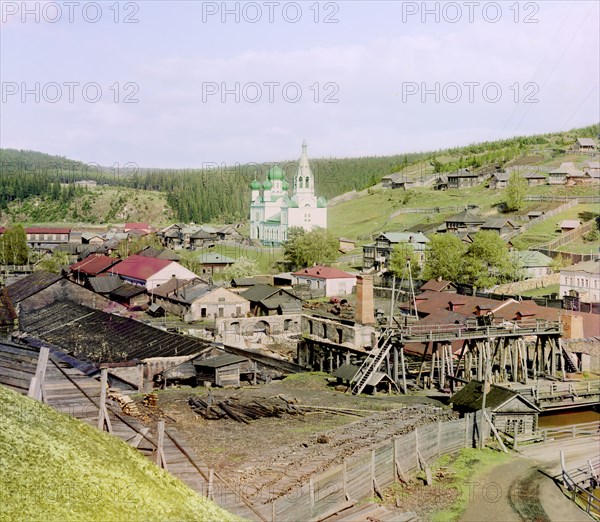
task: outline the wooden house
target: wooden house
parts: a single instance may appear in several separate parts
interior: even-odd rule
[[[574,145],[573,144],[573,149],[580,152],[592,152],[596,150],[596,145],[595,141],[591,138],[578,138]]]
[[[240,375],[242,365],[246,365],[250,362],[247,358],[231,354],[226,354],[204,360],[194,359],[193,363],[196,370],[196,378],[198,386],[209,382],[212,385],[222,387],[229,386],[240,387]]]
[[[467,210],[450,217],[445,220],[445,228],[446,232],[458,234],[474,232],[478,231],[480,226],[486,222],[486,219],[468,210]]]
[[[400,173],[395,173],[390,175],[382,177],[382,187],[392,189],[401,189],[405,190],[411,188],[415,185],[415,181],[407,178],[404,174]]]
[[[552,185],[561,184],[563,185],[566,184],[568,179],[573,179],[579,177],[583,175],[582,171],[576,168],[572,162],[563,162],[560,166],[553,170],[548,173],[548,184]]]
[[[491,231],[495,232],[502,236],[514,232],[520,228],[518,225],[511,220],[503,218],[495,218],[487,221],[480,226],[480,230],[484,230]]]
[[[228,267],[235,263],[236,260],[218,253],[210,252],[205,252],[197,256],[197,258],[202,267],[201,271],[201,275],[209,277],[222,272]]]
[[[476,174],[465,168],[449,174],[447,175],[449,189],[459,189],[477,186],[480,182],[480,177]]]
[[[509,177],[509,173],[505,172],[495,172],[490,178],[489,189],[505,189],[508,185]]]
[[[498,430],[508,434],[532,434],[537,428],[538,415],[541,410],[534,404],[515,391],[504,387],[490,384],[486,394],[485,408],[493,424]],[[450,399],[453,409],[462,415],[482,410],[484,384],[480,381],[473,380],[458,391]]]
[[[239,294],[250,302],[250,311],[256,316],[299,314],[302,310],[302,300],[292,293],[284,289],[262,284],[256,284],[245,291]]]
[[[542,185],[546,183],[546,177],[543,173],[539,172],[528,172],[523,175],[523,177],[526,181],[528,186]]]
[[[369,379],[366,386],[366,392],[369,393],[374,394],[379,391],[382,391],[390,393],[392,390],[397,388],[393,381],[386,373],[378,371],[373,373]],[[349,386],[351,382],[359,371],[359,367],[348,363],[344,363],[336,369],[336,371],[332,374],[337,378],[337,383],[341,385],[344,384]]]
[[[424,292],[430,290],[430,291],[452,293],[457,293],[457,286],[455,283],[441,279],[432,279],[427,282],[419,289]]]
[[[338,248],[340,252],[345,253],[354,250],[356,247],[356,242],[355,240],[342,237],[340,237],[339,240],[339,246]]]
[[[560,222],[558,225],[562,233],[568,232],[573,230],[581,226],[581,220],[577,219],[568,219]]]

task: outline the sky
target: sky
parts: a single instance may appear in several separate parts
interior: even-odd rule
[[[307,140],[309,157],[350,157],[426,151],[515,136],[565,130],[600,122],[600,1],[405,2],[393,1],[288,2],[277,0],[261,2],[113,2],[27,2],[2,0],[0,17],[0,147],[30,149],[106,166],[133,164],[143,167],[192,168],[215,165],[292,160],[300,156],[302,140]]]

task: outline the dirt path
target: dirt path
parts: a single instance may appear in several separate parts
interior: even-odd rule
[[[593,519],[580,509],[563,494],[549,475],[554,475],[556,458],[546,463],[520,456],[509,463],[498,466],[485,474],[472,484],[467,484],[469,495],[466,509],[460,520],[464,522],[526,522],[530,521],[541,522],[587,522]]]

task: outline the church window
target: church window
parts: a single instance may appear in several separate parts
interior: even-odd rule
[[[305,188],[309,188],[309,178],[307,175],[305,178]]]
[[[298,188],[303,188],[302,178],[301,175],[298,179]]]

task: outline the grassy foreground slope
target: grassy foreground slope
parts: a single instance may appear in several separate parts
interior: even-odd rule
[[[57,412],[45,405],[0,386],[0,520],[89,521],[97,520],[140,521],[225,521],[237,519],[211,502],[201,497],[177,479],[157,467],[141,454],[121,440],[98,431],[78,420]]]

